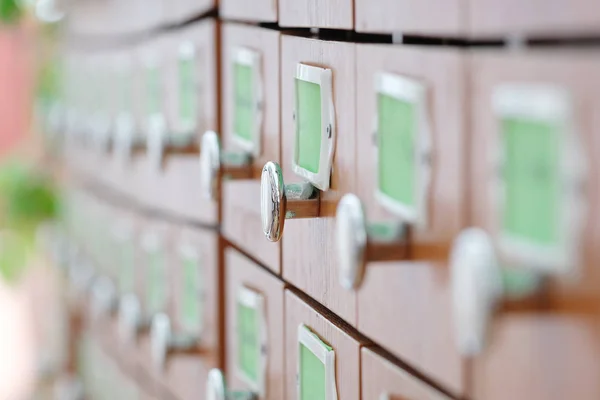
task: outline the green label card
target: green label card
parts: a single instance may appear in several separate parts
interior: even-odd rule
[[[259,313],[257,309],[238,302],[237,309],[238,358],[239,369],[252,383],[257,383],[259,375],[261,346],[260,343],[260,328]]]
[[[119,97],[118,102],[119,110],[125,113],[133,113],[133,101],[132,78],[131,74],[127,71],[120,71],[118,75],[119,89],[118,93]]]
[[[195,257],[184,257],[182,261],[183,274],[182,291],[182,300],[180,304],[180,312],[182,323],[187,331],[199,332],[202,326],[204,306],[204,292],[201,267]]]
[[[196,81],[196,63],[194,58],[187,57],[179,59],[179,97],[179,116],[181,121],[186,124],[192,125],[196,124],[198,108],[198,95]]]
[[[162,99],[161,80],[160,69],[156,66],[149,66],[146,70],[146,115],[153,115],[161,113],[161,103]]]
[[[234,108],[234,133],[241,138],[248,141],[253,141],[254,115],[255,112],[253,90],[253,70],[251,66],[238,63],[234,63]]]
[[[166,261],[163,252],[157,249],[149,252],[148,257],[147,271],[148,277],[148,294],[147,298],[148,302],[148,308],[150,313],[154,313],[164,311],[167,301],[167,284]]]
[[[134,252],[133,243],[128,240],[119,242],[117,248],[119,260],[118,266],[119,270],[118,272],[119,276],[119,286],[121,293],[130,293],[134,291],[135,280],[134,271]]]
[[[378,184],[380,192],[392,200],[413,208],[416,204],[416,179],[415,148],[417,128],[415,104],[384,94],[379,94],[377,99],[378,113]]]
[[[296,163],[300,167],[313,173],[319,173],[320,164],[320,158],[322,134],[321,97],[321,87],[317,84],[305,81],[297,78],[295,83],[296,91],[296,149],[295,153]]]
[[[325,364],[305,345],[300,343],[299,363],[300,367],[299,384],[300,400],[327,400],[326,381],[326,371]]]
[[[557,127],[548,122],[518,118],[507,118],[502,121],[504,156],[504,165],[503,176],[505,185],[503,217],[502,221],[504,230],[508,235],[541,245],[556,245],[559,239],[560,201],[560,150]]]

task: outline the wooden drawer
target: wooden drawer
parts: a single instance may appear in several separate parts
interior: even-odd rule
[[[600,82],[594,74],[600,63],[599,57],[577,52],[538,52],[521,55],[496,54],[489,52],[476,54],[471,58],[472,132],[470,180],[471,224],[478,229],[464,233],[456,244],[453,272],[456,335],[461,352],[474,358],[472,397],[491,399],[518,397],[534,399],[595,398],[600,395],[600,386],[595,378],[600,370],[596,287],[600,278],[595,266],[600,256],[598,248],[598,209],[592,206],[599,200],[597,141],[595,133],[599,128],[596,110],[600,107],[597,94]],[[570,367],[557,370],[551,367],[559,364]],[[540,279],[546,279],[547,285],[539,286]]]
[[[169,2],[167,1],[165,6],[168,10],[169,21],[172,23],[183,23],[209,11],[215,7],[217,2],[216,0],[177,0],[179,1]]]
[[[328,42],[295,37],[285,36],[282,39],[282,110],[282,148],[283,176],[286,184],[301,182],[305,180],[294,173],[291,168],[294,158],[296,124],[294,119],[295,111],[295,80],[297,69],[300,64],[322,67],[331,70],[332,78],[335,134],[333,164],[330,182],[330,188],[326,191],[320,191],[320,218],[288,219],[282,237],[282,268],[285,279],[330,309],[351,324],[356,324],[356,295],[341,288],[339,284],[336,255],[333,250],[335,246],[335,208],[341,195],[356,190],[355,169],[355,83],[355,44]],[[326,162],[317,170],[327,172]],[[313,149],[305,153],[309,155]],[[322,93],[326,92],[325,85]]]
[[[219,7],[220,16],[225,19],[250,21],[269,22],[277,22],[278,18],[278,0],[258,0],[251,3],[241,0],[220,0]]]
[[[69,31],[79,34],[101,36],[137,33],[156,27],[167,22],[164,0],[134,0],[126,2],[111,1],[110,3],[96,2],[88,2],[69,5]]]
[[[197,119],[194,129],[195,134],[193,143],[197,146],[200,134],[208,130],[219,131],[219,117],[217,58],[217,23],[211,19],[206,19],[181,32],[177,39],[178,43],[194,49],[194,54],[197,89],[196,115]],[[175,150],[172,155],[164,159],[162,173],[165,183],[160,189],[163,193],[166,188],[170,195],[162,204],[169,213],[179,217],[191,219],[198,222],[210,225],[216,224],[218,216],[216,202],[203,193],[200,184],[200,169],[198,165],[198,155],[197,150],[187,151],[178,154]],[[178,89],[171,92],[180,94]],[[176,100],[173,104],[180,104]]]
[[[377,353],[377,351],[369,348],[362,348],[361,353],[361,380],[362,384],[361,391],[363,399],[383,399],[387,400],[400,399],[423,400],[451,400],[447,396],[411,375]]]
[[[286,365],[286,399],[307,399],[314,398],[356,400],[360,399],[360,354],[361,344],[359,340],[355,338],[333,323],[326,317],[315,310],[290,291],[286,289],[285,298],[285,324],[286,338],[285,343]],[[324,389],[325,397],[321,394]]]
[[[476,36],[500,36],[524,34],[536,36],[548,36],[555,37],[567,35],[579,35],[598,31],[598,25],[600,21],[597,11],[597,3],[592,0],[581,0],[566,2],[554,0],[549,2],[538,0],[523,3],[517,0],[502,1],[498,0],[471,0],[467,6],[471,35]]]
[[[165,363],[161,365],[154,360],[155,374],[164,387],[177,398],[182,399],[193,398],[206,391],[204,386],[209,370],[219,365],[219,316],[222,311],[219,303],[218,238],[216,232],[208,230],[201,230],[185,226],[177,228],[175,233],[173,261],[169,276],[171,306],[167,314],[169,319],[171,339],[188,342],[168,346],[166,353],[161,354]],[[159,336],[154,330],[155,324],[151,333],[152,346],[157,345]]]
[[[466,100],[466,64],[461,54],[455,51],[411,48],[401,46],[357,45],[357,150],[356,156],[357,174],[356,194],[363,205],[365,224],[353,232],[377,232],[377,226],[385,230],[408,229],[411,233],[398,241],[397,248],[408,246],[408,254],[391,257],[389,261],[372,261],[367,249],[364,261],[357,263],[358,272],[343,269],[345,254],[340,254],[336,265],[346,287],[349,281],[351,293],[356,293],[358,304],[358,329],[379,344],[457,393],[462,393],[463,371],[461,359],[452,344],[452,322],[450,316],[450,276],[448,268],[449,249],[454,238],[466,224],[464,209],[466,185],[465,167],[466,149],[466,118],[462,105]],[[408,150],[415,155],[413,164],[399,162],[398,154]],[[338,246],[337,251],[355,252],[360,247],[349,244],[344,247]],[[378,235],[367,233],[368,241],[382,240]],[[338,213],[338,226],[342,225],[343,214]],[[392,119],[402,114],[404,119]],[[401,326],[404,334],[397,335]],[[364,231],[370,225],[373,229]]]
[[[248,154],[248,148],[239,144],[240,140],[235,132],[236,120],[241,117],[236,116],[236,78],[234,72],[239,65],[246,66],[240,61],[248,61],[244,57],[252,58],[249,67],[258,69],[254,84],[258,86],[253,92],[260,93],[262,110],[257,111],[255,117],[257,128],[253,133],[258,136],[259,145],[254,145],[255,156],[253,156],[252,179],[235,180],[231,179],[222,181],[223,234],[231,241],[276,273],[280,273],[280,244],[267,241],[261,234],[260,181],[260,171],[265,163],[270,160],[280,162],[280,91],[279,83],[280,35],[277,31],[231,23],[225,23],[222,29],[223,51],[222,55],[223,99],[223,150]]]
[[[231,248],[225,251],[226,273],[226,306],[227,358],[226,362],[227,380],[231,386],[230,390],[239,391],[249,391],[257,394],[259,399],[285,399],[284,390],[285,375],[284,370],[284,283]]]
[[[467,2],[463,0],[428,0],[424,1],[416,0],[355,0],[355,6],[356,30],[360,32],[376,32],[380,33],[393,32],[408,34],[445,35],[455,36],[464,34],[467,30],[466,17]]]
[[[279,10],[279,24],[284,27],[310,27],[340,29],[354,29],[354,0],[278,0]]]

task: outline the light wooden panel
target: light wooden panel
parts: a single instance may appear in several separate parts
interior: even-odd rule
[[[265,297],[265,317],[267,325],[267,354],[268,358],[266,366],[266,395],[260,400],[276,400],[286,398],[284,388],[286,374],[284,362],[285,358],[284,339],[284,283],[231,248],[225,250],[226,278],[226,332],[227,360],[226,364],[227,376],[227,381],[231,389],[240,390],[250,390],[249,386],[242,380],[236,372],[237,365],[238,343],[237,332],[235,328],[237,324],[237,297],[240,287],[245,287],[258,292]]]
[[[306,325],[335,351],[336,379],[338,398],[346,400],[360,400],[360,354],[361,342],[334,324],[325,316],[316,311],[287,289],[285,295],[285,326],[286,382],[286,399],[297,399],[297,390],[298,340],[298,327],[302,324]]]
[[[221,0],[219,6],[220,16],[225,19],[250,21],[269,22],[277,22],[278,16],[278,0],[257,0],[250,2],[243,0]]]
[[[361,393],[363,399],[377,399],[384,393],[390,396],[391,400],[400,399],[423,400],[450,400],[450,398],[423,382],[408,373],[381,356],[375,351],[369,348],[362,348],[361,353]]]
[[[180,255],[180,245],[189,246],[199,253],[199,266],[202,270],[201,277],[203,284],[202,294],[204,305],[202,313],[203,318],[200,344],[203,352],[202,356],[182,355],[173,355],[168,358],[166,369],[160,376],[161,383],[178,398],[183,399],[194,398],[200,393],[206,393],[205,385],[209,370],[218,365],[219,339],[220,335],[218,322],[221,309],[219,302],[218,245],[218,238],[216,232],[210,230],[198,229],[183,226],[174,234],[172,262],[169,274],[171,293],[171,307],[169,311],[174,333],[182,333],[181,322],[179,318],[180,303],[184,290],[182,259]]]
[[[489,192],[477,188],[485,187],[495,175],[491,154],[494,149],[492,142],[499,135],[497,117],[492,113],[491,98],[494,88],[502,83],[529,83],[554,85],[569,90],[573,103],[573,120],[590,173],[584,191],[590,205],[582,238],[583,257],[582,280],[575,283],[554,281],[545,297],[555,313],[563,309],[562,314],[540,314],[533,311],[526,314],[501,314],[495,323],[493,341],[487,350],[474,361],[472,397],[489,399],[524,398],[536,399],[595,398],[600,397],[600,385],[596,378],[600,373],[600,347],[598,318],[590,315],[569,315],[563,308],[572,296],[596,296],[600,273],[597,267],[600,251],[597,245],[600,233],[598,209],[592,206],[599,202],[600,187],[596,174],[598,170],[598,139],[596,133],[600,128],[600,121],[598,117],[600,81],[596,72],[600,64],[600,58],[592,54],[574,51],[548,52],[536,51],[520,55],[483,52],[473,56],[471,60],[472,120],[472,144],[470,177],[472,184],[470,193],[474,226],[479,226],[490,232],[494,232],[495,209]]]
[[[224,149],[235,151],[232,141],[234,133],[234,80],[232,74],[232,51],[240,47],[251,49],[261,54],[264,101],[263,100],[262,155],[254,160],[255,175],[253,180],[222,181],[223,235],[276,273],[281,273],[280,262],[281,248],[280,244],[267,241],[262,233],[260,205],[260,171],[266,161],[280,161],[280,73],[279,64],[280,34],[276,31],[230,23],[222,25],[222,55],[221,72],[223,79],[223,137]]]
[[[142,244],[145,233],[150,232],[158,234],[161,240],[160,243],[165,259],[167,271],[173,271],[173,237],[174,229],[173,225],[161,220],[154,218],[148,218],[144,224],[143,230],[140,231],[140,247],[137,255],[139,264],[136,265],[137,273],[136,279],[139,286],[141,295],[140,300],[143,317],[153,317],[148,312],[147,305],[148,287],[149,283],[148,278],[149,253],[145,249]],[[138,337],[137,353],[138,355],[138,364],[141,370],[147,375],[157,381],[160,379],[160,373],[155,369],[151,354],[151,347],[149,331]],[[163,283],[166,285],[167,297],[168,301],[163,311],[166,312],[172,307],[172,289],[168,281]],[[167,273],[168,278],[172,277]]]
[[[291,168],[295,139],[295,124],[293,119],[295,96],[294,88],[296,67],[298,63],[305,63],[333,69],[333,94],[337,133],[336,144],[330,190],[321,194],[321,218],[309,219],[287,220],[284,227],[282,248],[283,276],[287,280],[352,324],[356,324],[356,297],[354,293],[343,290],[338,283],[337,256],[335,251],[334,216],[338,200],[344,193],[356,191],[355,168],[356,147],[355,142],[355,44],[330,42],[287,36],[282,36],[281,90],[282,146],[282,167],[286,184],[303,180],[292,172]]]
[[[428,195],[428,226],[421,230],[415,230],[411,238],[415,254],[419,253],[418,246],[425,244],[450,244],[466,222],[463,208],[466,196],[465,162],[466,154],[466,117],[463,106],[466,100],[466,63],[459,52],[450,50],[418,49],[401,46],[357,45],[357,150],[356,156],[357,176],[356,193],[363,202],[369,221],[398,221],[398,217],[385,210],[376,199],[378,160],[378,151],[373,139],[373,123],[377,116],[377,100],[374,83],[378,73],[390,73],[417,80],[426,87],[426,112],[430,123],[433,154],[432,159],[432,182]],[[395,262],[391,263],[372,263],[368,265],[364,283],[358,290],[358,326],[360,331],[407,362],[458,393],[463,391],[463,371],[460,358],[453,346],[449,272],[446,263],[420,262]]]
[[[446,35],[455,36],[465,34],[468,28],[466,17],[468,4],[467,0],[355,0],[355,8],[356,30],[360,32],[391,32],[436,35]]]
[[[217,205],[214,201],[207,199],[200,189],[200,172],[198,155],[180,155],[169,157],[162,172],[165,182],[157,190],[156,196],[168,191],[168,199],[162,202],[166,210],[171,214],[207,224],[216,224],[218,218],[217,211]],[[197,56],[201,70],[199,71],[202,91],[200,103],[202,107],[200,111],[201,115],[201,123],[198,129],[198,136],[206,130],[219,130],[218,111],[219,97],[218,93],[217,52],[217,44],[216,35],[217,23],[211,19],[206,19],[182,32],[182,38],[189,38],[196,44]]]
[[[353,0],[279,0],[279,22],[281,26],[288,27],[314,27],[323,28],[352,29],[354,26],[354,4]]]
[[[556,37],[560,36],[595,32],[599,32],[600,16],[598,9],[598,3],[593,0],[578,0],[565,2],[560,0],[537,0],[524,2],[517,0],[471,0],[467,8],[471,34],[475,36],[504,36],[514,34],[523,34],[540,35]]]

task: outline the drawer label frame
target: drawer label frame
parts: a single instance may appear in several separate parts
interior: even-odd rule
[[[237,337],[237,347],[235,369],[237,376],[252,389],[252,391],[262,397],[266,396],[266,386],[268,355],[268,339],[266,313],[266,301],[264,296],[259,292],[242,285],[238,288],[236,300],[236,325],[235,330]],[[257,330],[253,334],[256,340],[253,351],[257,352],[256,377],[251,377],[241,364],[243,364],[242,343],[241,337],[243,334],[241,331],[240,313],[241,309],[250,310],[254,315],[254,328]]]
[[[178,99],[177,118],[179,129],[174,134],[184,133],[182,134],[195,133],[202,124],[201,100],[202,86],[200,78],[198,58],[197,59],[198,51],[195,44],[188,40],[183,42],[179,45],[177,63],[177,77]]]
[[[237,47],[232,50],[231,58],[232,60],[231,70],[232,82],[232,91],[231,96],[232,100],[233,122],[232,141],[242,150],[256,157],[262,155],[262,131],[264,119],[264,83],[262,69],[263,66],[261,53],[246,47]],[[246,106],[252,111],[248,117],[252,121],[248,124],[250,129],[249,135],[245,135],[240,133],[237,128],[240,111],[238,105],[238,98],[241,94],[242,89],[250,90],[251,95],[249,100],[245,99],[249,104]],[[241,75],[248,75],[249,72],[250,78],[250,87],[240,87],[241,82],[238,81]]]
[[[294,152],[292,160],[292,168],[295,174],[307,180],[317,188],[323,191],[329,190],[336,139],[335,107],[333,100],[333,73],[331,69],[299,63],[296,67],[296,71],[294,83],[294,111],[295,135]],[[320,97],[320,111],[319,118],[315,119],[312,111],[301,110],[307,105],[314,102],[312,97]],[[308,134],[304,131],[311,131],[315,128],[307,125],[319,125],[316,129],[320,129],[320,138],[303,137]],[[309,158],[307,161],[303,149],[308,153],[318,153],[318,159],[316,154],[308,154]],[[318,94],[316,91],[318,85]]]
[[[428,113],[427,94],[427,87],[420,81],[400,75],[380,71],[375,77],[376,109],[375,125],[377,154],[377,186],[375,197],[379,204],[388,211],[417,227],[422,228],[427,227],[429,215],[429,196],[432,177],[432,129]],[[382,148],[393,148],[393,146],[385,146],[384,140],[389,139],[382,134],[382,108],[387,109],[391,106],[402,106],[407,107],[412,117],[412,128],[408,134],[412,142],[409,149],[413,158],[412,171],[407,171],[409,183],[412,187],[408,189],[413,200],[411,204],[396,198],[384,189],[382,183],[385,179],[383,172],[385,166]]]
[[[206,283],[204,273],[204,266],[202,262],[203,258],[193,245],[186,243],[180,246],[179,251],[180,274],[181,294],[178,304],[178,310],[179,320],[185,333],[193,334],[200,338],[204,330]]]
[[[492,148],[494,178],[492,182],[491,192],[492,202],[496,211],[494,215],[499,249],[508,259],[529,264],[533,267],[556,273],[565,273],[572,272],[578,267],[578,245],[584,224],[586,204],[585,195],[580,190],[585,184],[586,164],[574,121],[571,98],[567,90],[554,85],[505,83],[497,86],[493,91],[492,104],[498,127],[498,133],[491,142]],[[555,133],[556,166],[556,207],[554,211],[560,212],[556,222],[556,242],[552,244],[544,244],[508,231],[504,225],[508,206],[507,195],[510,187],[505,178],[509,153],[507,149],[506,136],[509,132],[502,125],[510,120],[525,123],[544,125],[548,128],[542,135]]]
[[[317,399],[320,400],[338,400],[336,380],[336,370],[335,352],[333,348],[322,340],[317,334],[304,324],[300,324],[297,331],[298,337],[297,381],[297,391],[299,400],[309,399],[309,397],[302,397],[303,363],[304,355],[310,356],[311,360],[306,360],[312,362],[316,361],[322,364],[324,396]],[[314,399],[314,393],[311,393],[310,399]]]

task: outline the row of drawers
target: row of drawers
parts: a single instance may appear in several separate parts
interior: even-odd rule
[[[183,22],[219,6],[219,15],[224,19],[263,22],[278,22],[281,27],[299,27],[345,29],[374,33],[400,32],[404,34],[419,34],[461,36],[503,36],[517,34],[548,35],[580,34],[598,31],[597,27],[599,20],[595,11],[596,4],[590,0],[579,0],[566,3],[556,2],[551,4],[540,0],[523,3],[517,0],[453,0],[449,1],[426,0],[258,0],[250,2],[243,0],[179,0],[175,1],[159,0],[145,1],[135,0],[107,3],[96,0],[75,2],[71,4],[70,30],[77,34],[102,35],[134,33],[164,25]]]
[[[369,341],[361,337],[329,313],[315,309],[281,280],[231,247],[225,248],[222,267],[217,258],[217,232],[192,227],[134,213],[102,201],[86,192],[75,192],[70,199],[64,227],[69,236],[55,236],[51,253],[57,265],[66,266],[72,299],[80,306],[84,319],[78,366],[90,398],[157,399],[187,399],[200,398],[220,386],[219,372],[208,373],[213,368],[225,367],[228,394],[253,393],[261,399],[387,399],[391,398],[444,399],[448,397],[412,376],[390,361]],[[221,360],[220,340],[224,340],[226,358]],[[140,306],[141,314],[131,313]]]
[[[200,85],[200,97],[210,99],[200,110],[203,116],[196,132],[222,128],[223,151],[202,139],[201,156],[213,171],[214,151],[224,176],[235,170],[227,151],[251,153],[253,161],[244,178],[201,185],[211,174],[198,167],[198,155],[173,152],[159,169],[144,153],[123,164],[106,153],[70,142],[66,155],[75,165],[146,206],[212,226],[218,222],[218,206],[222,211],[221,228],[226,237],[274,273],[318,301],[375,342],[458,394],[465,392],[465,358],[475,357],[474,396],[488,399],[506,392],[506,387],[518,387],[522,396],[520,368],[496,374],[528,343],[554,341],[571,345],[525,348],[530,357],[518,367],[539,368],[548,359],[586,366],[585,371],[597,371],[597,297],[596,246],[598,234],[596,160],[596,93],[599,83],[594,72],[600,62],[595,55],[576,51],[538,51],[520,55],[489,51],[461,52],[457,50],[328,42],[284,35],[272,30],[227,23],[222,25],[222,97],[217,95],[217,73],[214,56],[198,57],[198,71],[209,86]],[[548,142],[509,142],[510,133],[535,132],[535,121],[549,122],[564,135],[564,156],[559,157],[562,197],[538,181],[539,175],[516,171],[534,191],[520,193],[534,199],[516,204],[537,219],[527,227],[510,227],[540,239],[528,229],[555,215],[567,215],[567,227],[580,227],[566,237],[564,259],[557,263],[542,254],[502,241],[507,228],[498,201],[503,185],[515,188],[515,182],[498,178],[498,154],[511,143],[523,148],[522,156],[552,164]],[[428,167],[419,169],[419,179],[427,176],[420,214],[428,216],[422,228],[409,215],[380,196],[379,168],[389,168],[380,161],[387,154],[374,141],[375,121],[385,125],[381,96],[399,99],[394,87],[402,87],[400,97],[416,107],[417,136],[430,160]],[[334,140],[327,140],[327,126],[317,130],[324,148],[333,145],[332,168],[321,151],[318,170],[331,172],[331,179],[320,180],[329,190],[318,190],[318,199],[285,202],[271,196],[274,186],[257,179],[266,161],[281,161],[285,184],[306,180],[317,183],[313,175],[297,172],[296,118],[298,107],[310,107],[311,103],[331,105]],[[357,206],[340,216],[338,201],[347,193],[357,194],[369,219],[388,222],[387,228],[396,228],[399,220],[412,229],[409,240],[392,241],[398,251],[408,246],[411,255],[380,251],[369,263],[368,246],[347,232],[365,232],[363,216]],[[249,135],[259,141],[239,140],[235,120],[242,120],[237,110],[249,103],[236,86],[234,53],[242,48],[261,61],[254,69],[256,113],[247,118],[259,127]],[[470,225],[488,232],[482,243],[480,231],[475,233],[476,250],[485,252],[473,261],[468,253],[449,263],[453,244]],[[298,83],[304,70],[320,73],[322,92],[300,105]],[[281,241],[271,244],[260,232],[273,209],[288,217]],[[494,319],[494,310],[525,286],[524,293],[548,296],[550,303],[537,301],[508,310]],[[576,371],[562,376],[562,385],[568,394],[584,386],[594,392],[599,389]],[[215,25],[203,21],[193,39],[199,43],[214,43]],[[491,268],[488,241],[503,263],[516,267],[516,276]],[[553,284],[541,292],[522,271],[533,267],[534,284],[539,277],[549,277]],[[403,171],[394,155],[403,152],[401,144],[390,142],[392,170]],[[546,398],[545,388],[542,384],[529,386],[530,398]],[[561,205],[544,214],[548,192],[558,197]],[[526,126],[522,131],[502,125],[513,116]],[[207,189],[220,185],[219,203],[207,196]],[[587,209],[585,222],[566,211]],[[491,330],[496,341],[488,348],[484,339]],[[166,93],[177,99],[177,85],[171,85]],[[261,216],[261,192],[268,208]],[[168,62],[168,52],[161,53],[161,60]],[[220,99],[222,123],[217,122]],[[329,86],[332,98],[324,97]],[[331,115],[319,109],[320,117]],[[547,129],[540,136],[552,136]],[[397,260],[381,262],[380,257]],[[505,275],[499,284],[497,274]]]

